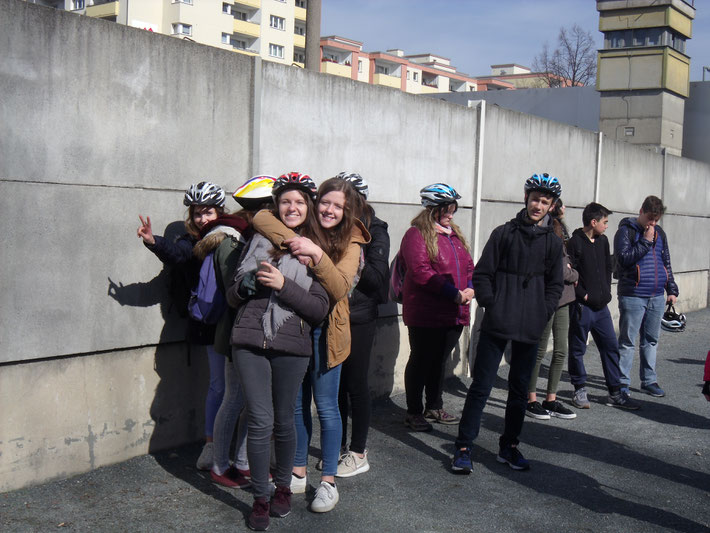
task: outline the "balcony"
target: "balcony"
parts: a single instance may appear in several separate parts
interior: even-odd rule
[[[294,10],[295,19],[298,20],[302,21],[306,21],[307,17],[307,10],[304,8],[299,7],[295,7]]]
[[[338,76],[350,78],[351,77],[352,69],[350,65],[346,65],[333,62],[325,60],[321,61],[321,72]]]
[[[243,35],[254,38],[258,38],[260,35],[260,26],[261,25],[245,21],[238,20],[234,19],[233,33]]]
[[[398,89],[402,88],[401,87],[401,78],[385,74],[374,74],[373,79],[373,85],[380,85]]]
[[[242,6],[247,7],[251,9],[260,9],[261,5],[261,0],[234,0],[233,3],[238,6]]]
[[[303,48],[305,49],[306,45],[306,40],[305,35],[294,34],[294,47]]]
[[[98,18],[103,18],[114,17],[118,16],[119,12],[119,1],[114,1],[112,2],[105,3],[98,5],[90,6],[86,8],[86,15],[91,17]]]

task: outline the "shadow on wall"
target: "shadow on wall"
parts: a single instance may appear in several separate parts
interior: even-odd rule
[[[203,436],[204,416],[204,402],[209,376],[205,347],[192,345],[185,341],[175,341],[175,332],[186,331],[187,304],[190,289],[180,268],[165,264],[160,273],[150,281],[125,284],[108,278],[108,295],[122,306],[145,307],[160,305],[163,325],[156,348],[153,367],[158,379],[150,409],[153,428],[148,449],[151,453],[199,440]],[[178,221],[169,224],[163,234],[166,239],[174,240],[184,233],[184,222]]]
[[[395,387],[397,368],[397,360],[400,349],[400,335],[399,320],[396,303],[389,302],[379,306],[379,315],[376,332],[371,353],[369,383],[371,396],[375,398],[388,397],[393,393]]]

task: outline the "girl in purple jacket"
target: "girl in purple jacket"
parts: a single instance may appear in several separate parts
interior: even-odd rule
[[[404,234],[400,251],[406,270],[402,292],[403,320],[408,329],[410,348],[410,355],[405,371],[405,384],[407,411],[404,423],[414,431],[431,431],[430,421],[446,424],[457,424],[459,419],[443,409],[442,392],[446,360],[458,341],[464,325],[468,325],[470,320],[469,305],[474,296],[472,281],[474,265],[461,230],[452,221],[458,206],[457,201],[461,197],[450,185],[435,183],[420,190],[421,202],[425,209],[412,220],[412,227]],[[425,405],[422,404],[422,394],[425,390]]]

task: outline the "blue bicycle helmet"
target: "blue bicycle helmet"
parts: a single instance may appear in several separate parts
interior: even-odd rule
[[[423,207],[434,207],[452,203],[460,199],[461,197],[452,186],[442,183],[437,183],[426,186],[420,190],[421,203]]]
[[[551,195],[555,198],[560,198],[562,191],[561,185],[558,179],[546,173],[534,174],[526,180],[524,188],[526,197],[531,191],[540,191]]]

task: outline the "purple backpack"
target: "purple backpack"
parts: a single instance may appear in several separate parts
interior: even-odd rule
[[[203,261],[200,269],[199,280],[197,287],[191,290],[191,295],[188,304],[188,312],[191,318],[199,322],[206,324],[216,324],[219,320],[226,309],[227,305],[225,298],[217,283],[217,276],[214,265],[214,253],[210,252]]]

